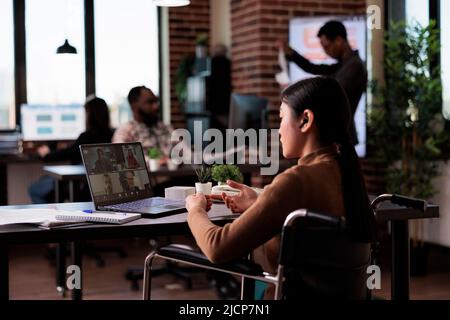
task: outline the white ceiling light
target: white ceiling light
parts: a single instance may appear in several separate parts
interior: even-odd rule
[[[175,7],[186,6],[190,4],[190,0],[153,0],[153,2],[156,6]]]

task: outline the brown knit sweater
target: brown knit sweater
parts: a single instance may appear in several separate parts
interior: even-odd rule
[[[198,245],[202,251],[212,262],[219,263],[232,261],[242,257],[259,247],[258,252],[262,254],[258,260],[262,265],[265,271],[272,273],[276,272],[280,240],[280,235],[285,218],[293,211],[303,208],[324,213],[329,213],[336,216],[344,216],[344,208],[341,183],[341,176],[337,159],[338,154],[335,146],[320,149],[300,159],[297,165],[277,176],[270,185],[266,186],[254,204],[249,208],[237,219],[223,227],[219,227],[210,221],[205,210],[199,207],[192,208],[188,216],[188,223]]]

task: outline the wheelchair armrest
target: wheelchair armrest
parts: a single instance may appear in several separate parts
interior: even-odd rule
[[[249,260],[243,259],[234,262],[221,264],[215,264],[209,261],[207,257],[200,252],[188,248],[175,245],[168,245],[156,249],[156,254],[163,257],[174,259],[184,262],[191,263],[201,266],[214,268],[219,269],[230,272],[249,275],[261,275],[263,272],[261,266]]]

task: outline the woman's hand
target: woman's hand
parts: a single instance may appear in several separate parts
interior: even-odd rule
[[[243,184],[236,182],[232,180],[227,181],[228,186],[239,190],[239,194],[232,196],[227,195],[224,193],[222,193],[222,198],[227,206],[227,207],[231,209],[233,213],[242,213],[246,210],[256,201],[258,194],[254,190],[247,186]]]
[[[204,209],[205,211],[209,211],[211,209],[212,203],[211,199],[209,197],[205,197],[205,195],[201,193],[196,193],[198,194],[191,195],[186,198],[186,208],[188,212],[191,211],[192,208],[197,207]]]
[[[41,158],[43,158],[48,154],[50,153],[50,149],[47,145],[43,145],[39,147],[38,146],[37,152]]]

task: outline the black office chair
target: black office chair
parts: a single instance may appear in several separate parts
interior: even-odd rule
[[[201,253],[185,247],[174,245],[165,246],[151,252],[146,258],[144,268],[144,280],[143,299],[148,300],[151,296],[151,289],[152,263],[155,258],[185,263],[189,265],[226,273],[239,277],[243,280],[246,278],[261,281],[275,285],[275,299],[322,298],[349,299],[367,299],[371,297],[366,285],[367,276],[366,271],[368,266],[371,262],[371,244],[365,243],[357,243],[350,241],[346,228],[344,218],[336,218],[302,209],[292,212],[286,219],[282,231],[278,269],[276,274],[270,274],[263,272],[262,267],[247,259],[242,259],[233,263],[221,264],[213,264]],[[244,285],[241,289],[241,299],[244,298]]]

